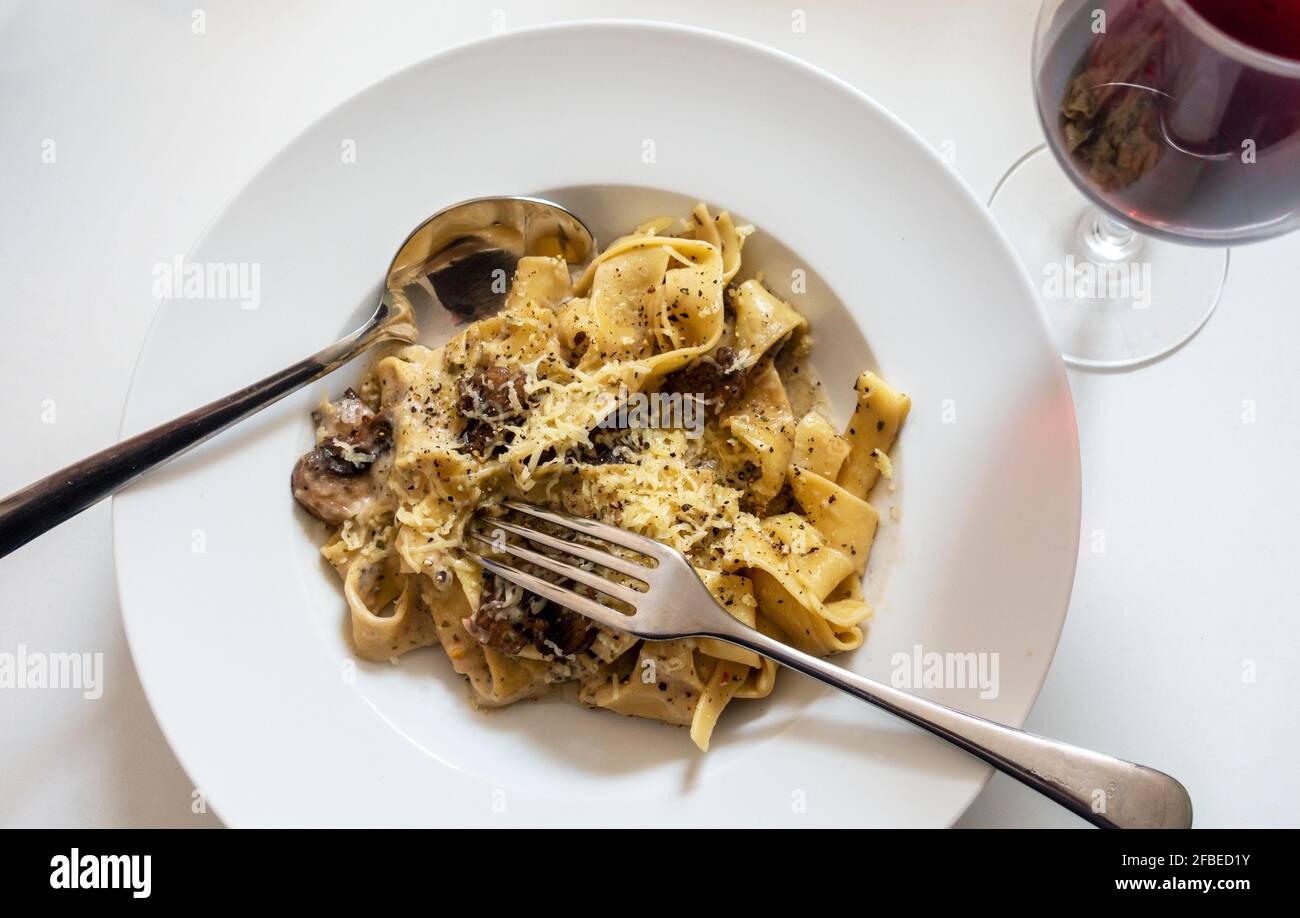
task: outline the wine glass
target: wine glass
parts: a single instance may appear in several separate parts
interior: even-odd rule
[[[1000,182],[989,205],[1042,289],[1055,339],[1068,364],[1117,368],[1143,363],[1174,350],[1202,328],[1218,301],[1229,266],[1228,245],[1272,238],[1300,226],[1300,0],[1044,0],[1037,23],[1033,61],[1036,106],[1048,143],[1021,159]]]

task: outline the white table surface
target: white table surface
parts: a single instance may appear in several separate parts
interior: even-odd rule
[[[155,309],[151,266],[181,255],[248,176],[310,121],[367,85],[419,58],[499,29],[574,18],[647,15],[731,32],[783,49],[850,81],[891,109],[932,143],[956,152],[954,166],[983,198],[1016,159],[1041,141],[1031,106],[1029,54],[1037,0],[966,0],[739,2],[580,0],[461,2],[256,2],[140,0],[113,4],[0,0],[0,328],[4,453],[1,494],[114,441],[135,358]],[[1300,548],[1300,368],[1292,356],[1300,339],[1300,239],[1299,235],[1234,251],[1226,294],[1208,326],[1184,348],[1155,365],[1125,373],[1070,372],[1082,439],[1084,486],[1083,537],[1074,596],[1059,651],[1027,728],[1162,768],[1189,786],[1200,826],[1300,826],[1298,723],[1300,604],[1294,584]],[[93,702],[72,691],[0,689],[0,825],[216,826],[214,816],[191,813],[191,787],[150,713],[126,646],[116,596],[107,501],[0,561],[0,649],[103,652],[105,692]],[[959,826],[1075,826],[1083,823],[1004,777],[996,775]],[[204,12],[206,31],[193,32],[195,7]],[[806,32],[791,28],[798,9],[805,11]],[[1105,553],[1091,551],[1097,532],[1104,534]],[[53,139],[55,163],[41,161]]]

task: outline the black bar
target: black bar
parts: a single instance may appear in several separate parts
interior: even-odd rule
[[[1261,892],[1276,895],[1287,890],[1296,838],[1291,831],[1235,830],[1130,833],[1059,830],[888,832],[818,840],[792,832],[696,833],[672,840],[660,832],[637,828],[619,840],[586,838],[570,830],[560,835],[499,830],[505,837],[486,838],[487,830],[311,830],[243,831],[161,830],[10,830],[2,836],[7,851],[0,860],[0,882],[8,895],[24,899],[150,901],[185,903],[256,903],[264,892],[291,895],[296,903],[379,904],[390,893],[436,907],[438,886],[517,897],[521,881],[586,875],[603,883],[649,884],[658,897],[695,886],[701,877],[713,874],[742,902],[764,894],[762,877],[777,878],[814,896],[832,877],[836,895],[859,897],[864,910],[877,908],[884,899],[904,896],[918,908],[949,901],[978,905],[1046,894],[1065,907],[1098,900],[1183,904],[1195,898],[1228,909]],[[97,875],[112,880],[115,870],[119,888],[84,888]],[[68,888],[73,849],[77,852],[78,888]],[[135,855],[128,873],[125,860],[105,861],[106,856]],[[143,893],[145,864],[148,870],[148,896]],[[812,853],[838,851],[827,860]],[[622,852],[611,859],[596,852]]]

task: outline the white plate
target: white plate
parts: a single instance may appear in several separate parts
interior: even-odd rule
[[[898,451],[900,520],[886,516],[867,591],[879,606],[864,647],[839,662],[888,681],[898,652],[996,653],[1000,691],[984,701],[978,689],[924,689],[924,694],[1004,722],[1021,724],[1044,679],[1062,626],[1075,564],[1081,499],[1076,429],[1068,386],[1026,274],[980,203],[914,133],[858,91],[795,59],[746,42],[683,27],[627,22],[573,24],[507,34],[444,54],[395,75],[334,110],[293,141],[233,201],[187,258],[191,262],[257,262],[261,305],[183,298],[163,301],[136,371],[122,427],[129,435],[243,385],[325,344],[369,312],[393,249],[423,217],[457,200],[496,193],[550,193],[579,210],[606,240],[677,197],[599,185],[654,187],[730,209],[759,226],[745,263],[788,294],[794,267],[808,272],[808,292],[789,295],[811,317],[818,344],[814,359],[846,418],[852,378],[870,365],[915,399]],[[317,384],[211,442],[115,499],[114,522],[121,603],[134,660],[162,730],[198,788],[227,824],[502,824],[947,825],[963,811],[989,774],[986,766],[873,709],[784,672],[772,700],[732,704],[707,756],[697,754],[683,730],[548,701],[479,714],[439,650],[416,651],[396,666],[353,662],[337,582],[315,553],[322,533],[291,502],[288,471],[311,437],[307,413],[325,386]],[[356,375],[356,366],[327,381],[335,393]]]

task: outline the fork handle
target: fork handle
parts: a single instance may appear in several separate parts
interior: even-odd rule
[[[864,677],[792,647],[737,622],[726,634],[711,635],[751,650],[892,713],[956,745],[1048,797],[1097,826],[1105,828],[1191,828],[1192,804],[1184,785],[1163,772],[1016,729],[974,716]]]

